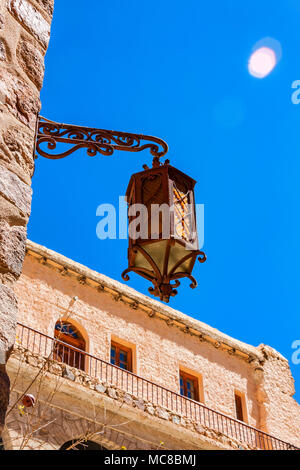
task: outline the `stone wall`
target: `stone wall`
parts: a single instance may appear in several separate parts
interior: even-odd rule
[[[300,448],[300,407],[297,401],[293,397],[295,390],[294,382],[289,365],[288,360],[272,348],[266,345],[260,345],[259,348],[263,353],[265,359],[262,370],[256,372],[259,377],[257,384],[257,399],[261,406],[261,421],[260,425],[266,429],[271,429],[273,434],[294,443]]]
[[[50,36],[50,27],[54,0],[0,0],[0,7],[0,431],[3,424],[9,396],[9,379],[6,373],[5,365],[14,342],[17,313],[17,301],[13,292],[14,284],[21,272],[25,253],[26,227],[30,213],[32,191],[31,183],[34,167],[33,151],[36,119],[40,109],[40,91],[43,82],[44,68],[44,59]]]

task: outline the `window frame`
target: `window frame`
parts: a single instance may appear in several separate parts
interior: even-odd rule
[[[129,372],[133,372],[132,368],[133,362],[132,360],[133,354],[132,348],[123,345],[123,344],[116,341],[112,339],[111,341],[110,348],[110,363],[115,366],[119,367],[121,369]],[[128,368],[126,369],[122,367],[120,367],[120,350],[126,352],[127,356],[127,364]],[[115,348],[116,352],[116,359],[115,364],[112,364],[112,356],[111,352],[113,347]]]
[[[239,421],[247,424],[248,423],[248,419],[247,402],[245,393],[242,392],[238,390],[234,390],[234,401],[235,419],[237,419]],[[242,418],[241,420],[238,416],[237,407],[237,403],[236,399],[237,397],[239,398],[241,405]]]
[[[198,402],[201,402],[200,388],[199,383],[199,378],[197,375],[193,375],[180,368],[179,371],[179,381],[180,395],[186,398],[191,399]],[[186,394],[182,395],[181,392],[181,378],[183,378],[184,385],[184,389],[185,393],[187,390],[186,383],[186,379],[193,381],[195,398],[189,398]]]
[[[86,351],[86,342],[80,330],[72,323],[68,321],[60,320],[59,320],[55,323],[54,336],[56,340],[64,342],[83,351]],[[56,329],[56,326],[58,323],[71,325],[74,329],[78,335],[78,338],[75,338],[71,335],[61,330]]]
[[[86,355],[86,341],[84,337],[79,328],[72,323],[68,321],[64,320],[59,320],[55,323],[54,334],[54,340],[53,357],[60,362],[61,362],[77,369],[85,371]],[[55,328],[58,323],[64,324],[69,324],[75,330],[78,335],[78,338],[74,338],[73,336],[58,329]]]

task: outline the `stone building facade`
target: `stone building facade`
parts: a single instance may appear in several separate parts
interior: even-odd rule
[[[9,449],[54,449],[86,442],[108,449],[290,449],[300,447],[300,405],[293,399],[294,383],[287,360],[270,346],[262,345],[254,347],[234,339],[207,325],[145,296],[126,286],[28,240],[23,272],[15,287],[19,305],[19,313],[16,344],[8,362],[8,370],[13,384],[4,437],[5,446]],[[23,407],[23,393],[33,395],[34,407]],[[67,325],[72,337],[69,341],[62,327]],[[75,337],[81,341],[79,352],[74,345]]]
[[[44,58],[49,40],[54,0],[0,0],[0,402],[0,438],[8,406],[6,425],[2,435],[7,449],[58,449],[77,440],[82,444],[92,442],[109,449],[155,449],[159,448],[182,449],[292,448],[300,446],[299,431],[300,427],[299,406],[293,398],[294,386],[287,360],[272,348],[262,345],[256,348],[237,341],[202,323],[146,297],[123,285],[31,242],[27,242],[27,255],[21,277],[26,245],[26,230],[31,204],[31,179],[34,169],[34,140],[36,120],[40,109],[40,94],[44,71]],[[69,323],[81,337],[85,353],[80,353],[61,339],[55,327]],[[35,397],[34,407],[24,407],[23,397],[29,394]],[[126,356],[126,370],[120,362],[120,352]],[[111,364],[114,353],[121,367]]]
[[[25,253],[26,235],[26,227],[31,207],[31,179],[34,168],[34,159],[33,154],[36,119],[40,109],[40,90],[42,86],[44,71],[44,58],[50,36],[50,28],[54,0],[0,0],[0,7],[0,438],[9,396],[9,381],[5,366],[14,342],[17,317],[17,301],[13,290],[14,284],[21,272]]]

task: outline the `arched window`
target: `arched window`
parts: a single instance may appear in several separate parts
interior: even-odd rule
[[[62,321],[58,321],[55,326],[54,336],[57,340],[54,347],[54,359],[67,364],[73,367],[83,370],[85,369],[85,355],[80,351],[85,351],[86,347],[85,341],[81,333],[75,326],[68,322]]]
[[[78,441],[74,440],[72,440],[63,444],[59,450],[108,450],[101,445],[93,441],[89,441],[89,440],[82,442],[75,443]]]

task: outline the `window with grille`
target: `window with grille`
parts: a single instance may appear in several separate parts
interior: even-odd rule
[[[79,368],[77,369],[85,370],[85,354],[80,351],[85,351],[86,347],[85,341],[83,337],[79,331],[75,326],[68,322],[58,321],[55,326],[54,336],[56,340],[54,345],[53,356],[55,360],[65,363],[72,367]]]
[[[132,372],[132,351],[131,349],[120,344],[116,342],[112,341],[111,344],[111,364],[113,364],[121,368]]]
[[[198,378],[196,377],[186,373],[187,372],[180,371],[180,393],[181,395],[199,402],[199,391]]]

